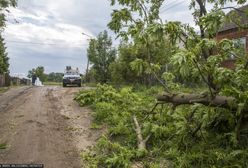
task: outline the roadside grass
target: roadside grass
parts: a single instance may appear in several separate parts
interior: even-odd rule
[[[62,86],[62,82],[44,82],[43,84],[46,86]]]
[[[90,126],[91,129],[102,129],[103,127],[104,126],[95,122],[93,122]]]
[[[30,85],[12,85],[8,87],[0,87],[0,94],[3,93],[7,92],[9,89],[13,88],[17,88],[27,86],[32,86]]]
[[[97,85],[97,83],[84,83],[84,86],[89,87],[96,87]]]
[[[7,143],[1,143],[0,146],[0,150],[8,149],[6,148],[8,147]]]
[[[3,93],[9,90],[9,87],[0,87],[0,93]]]

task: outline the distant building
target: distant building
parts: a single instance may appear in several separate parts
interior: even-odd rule
[[[230,22],[226,22],[220,29],[217,34],[216,39],[219,41],[225,38],[233,40],[243,47],[245,52],[248,52],[248,30],[247,28],[245,29],[240,28],[240,26],[243,27],[248,27],[248,14],[247,16],[248,9],[248,5],[246,5],[240,8],[236,9],[235,9],[229,12],[226,16],[230,18]],[[234,58],[230,56],[230,59],[227,60],[223,62],[223,66],[230,68],[234,68],[234,64],[235,60]]]

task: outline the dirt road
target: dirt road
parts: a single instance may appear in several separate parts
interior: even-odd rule
[[[79,157],[80,151],[94,144],[100,133],[95,130],[90,129],[92,119],[89,108],[80,108],[73,100],[74,94],[78,92],[79,88],[65,88],[54,86],[56,87],[30,87],[14,88],[3,94],[0,94],[0,144],[7,143],[7,149],[0,149],[0,163],[9,164],[22,164],[35,163],[44,164],[46,168],[80,168],[82,164]]]

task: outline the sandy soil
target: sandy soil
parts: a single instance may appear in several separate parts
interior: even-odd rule
[[[90,129],[92,119],[90,111],[88,108],[79,107],[77,103],[73,101],[74,94],[78,92],[80,88],[70,87],[68,88],[56,87],[24,87],[12,89],[0,95],[0,144],[5,143],[7,144],[7,148],[2,150],[0,148],[0,163],[9,164],[26,164],[30,163],[39,164],[44,164],[46,168],[79,168],[82,164],[80,158],[80,151],[84,150],[93,145],[100,135],[100,131]]]

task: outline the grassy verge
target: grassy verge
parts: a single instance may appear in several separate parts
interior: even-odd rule
[[[44,82],[43,84],[46,86],[62,86],[62,82]]]
[[[9,90],[9,87],[0,87],[0,93],[3,93]]]
[[[0,150],[7,149],[8,146],[7,143],[4,143],[0,144]]]

